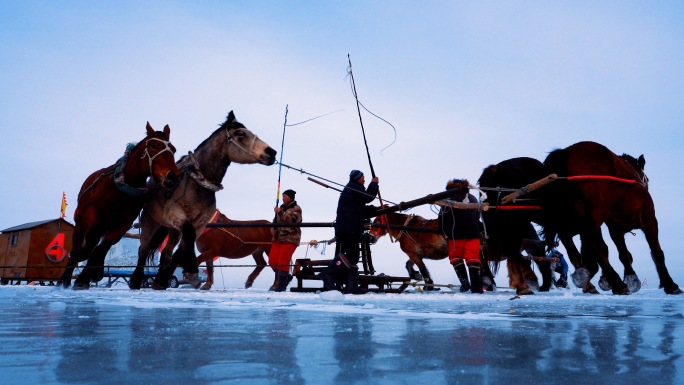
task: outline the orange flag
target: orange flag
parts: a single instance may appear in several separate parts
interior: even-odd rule
[[[63,192],[61,204],[61,218],[66,218],[66,209],[68,205],[67,203],[66,196],[65,192]]]

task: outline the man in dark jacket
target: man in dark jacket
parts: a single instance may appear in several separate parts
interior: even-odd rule
[[[358,263],[360,255],[360,245],[365,228],[366,221],[372,216],[376,208],[368,204],[374,200],[379,191],[378,178],[373,178],[367,189],[365,187],[365,176],[360,170],[351,170],[349,181],[340,195],[337,208],[337,217],[334,225],[335,231],[335,236],[340,248],[340,254],[336,255],[328,267],[320,273],[326,290],[335,290],[335,282],[339,279],[347,282],[345,292],[355,294],[363,293],[358,286]]]
[[[448,206],[442,206],[438,215],[438,222],[439,228],[444,234],[448,243],[449,258],[461,283],[460,291],[464,292],[470,289],[472,293],[483,293],[483,289],[481,272],[482,268],[480,260],[480,244],[481,232],[480,214],[479,210],[459,209]],[[458,189],[459,193],[451,197],[450,200],[467,203],[478,203],[477,199],[469,192],[469,184],[467,180],[452,179],[447,183],[446,190]],[[470,274],[470,283],[468,279],[468,274],[466,270],[466,263]]]

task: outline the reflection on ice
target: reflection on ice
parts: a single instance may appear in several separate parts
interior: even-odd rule
[[[600,296],[555,292],[512,300],[513,293],[503,291],[477,296],[457,293],[425,294],[417,293],[347,296],[328,302],[318,294],[277,293],[255,290],[219,290],[208,292],[173,290],[163,292],[98,289],[82,292],[41,287],[0,287],[1,316],[0,329],[3,382],[14,383],[76,384],[91,383],[233,383],[295,384],[316,383],[377,383],[486,384],[541,381],[546,384],[587,383],[638,383],[678,384],[684,382],[684,298],[668,296],[656,290],[645,290],[629,297]]]

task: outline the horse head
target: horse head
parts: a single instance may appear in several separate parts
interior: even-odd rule
[[[176,184],[179,172],[175,162],[174,155],[177,149],[169,142],[170,134],[170,129],[168,125],[165,126],[163,132],[153,130],[148,121],[146,128],[147,132],[147,137],[143,140],[144,144],[144,151],[141,159],[148,159],[149,172],[156,182],[160,183],[163,187],[172,187]]]
[[[649,180],[644,170],[645,166],[645,158],[643,154],[637,159],[630,155],[624,153],[619,157],[626,161],[634,170],[638,176],[638,178],[642,185],[647,188]]]
[[[376,240],[383,236],[387,234],[388,230],[386,226],[382,226],[388,224],[387,220],[387,216],[384,214],[378,216],[373,220],[371,229],[369,232]]]
[[[233,162],[245,164],[258,163],[266,165],[270,165],[274,164],[277,151],[272,148],[265,142],[260,139],[242,124],[236,120],[233,111],[230,111],[226,121],[221,127],[225,131],[227,138],[227,145],[226,150],[228,158]]]

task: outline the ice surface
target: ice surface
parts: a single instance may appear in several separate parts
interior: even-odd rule
[[[660,290],[646,288],[632,296],[587,295],[575,290],[559,290],[516,299],[510,290],[474,295],[454,292],[350,295],[318,293],[276,293],[261,289],[225,289],[206,292],[185,288],[159,292],[150,290],[130,291],[123,285],[79,291],[26,285],[0,287],[0,341],[2,383],[23,384],[93,384],[162,383],[223,384],[234,383],[265,384],[494,384],[525,383],[562,384],[617,383],[684,384],[684,296],[667,296]]]

